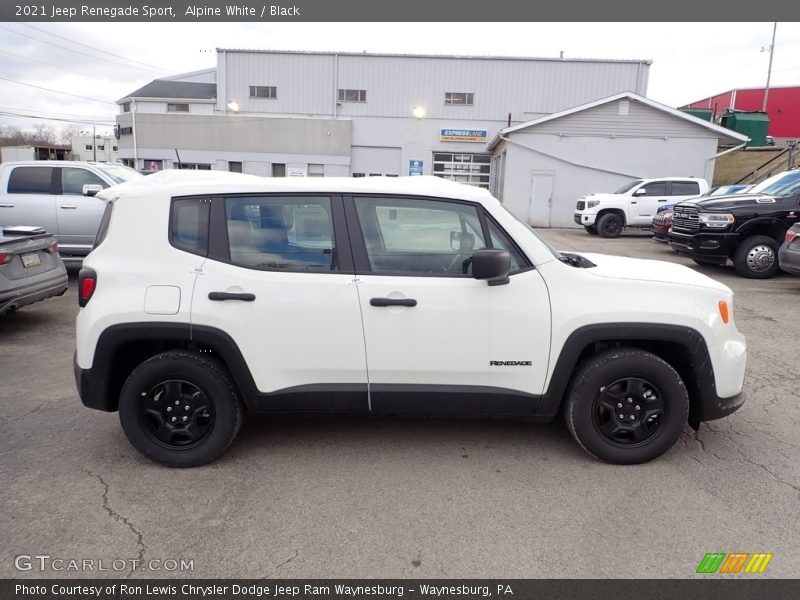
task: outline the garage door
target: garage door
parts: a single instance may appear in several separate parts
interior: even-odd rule
[[[392,147],[367,147],[353,146],[351,157],[351,173],[353,177],[384,175],[389,176],[398,176],[400,172],[401,149]]]

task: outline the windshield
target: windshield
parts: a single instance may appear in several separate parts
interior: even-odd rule
[[[800,190],[800,169],[795,171],[785,172],[769,178],[752,188],[749,193],[761,193],[776,197],[785,197],[790,196]]]
[[[142,175],[130,167],[113,165],[97,165],[97,168],[109,177],[116,183],[123,183],[135,177],[142,177]]]
[[[627,192],[633,188],[643,183],[643,180],[635,180],[625,185],[614,193],[617,194],[622,194]]]

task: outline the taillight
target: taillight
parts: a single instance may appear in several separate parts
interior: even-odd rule
[[[46,251],[51,254],[56,254],[58,251],[58,242],[54,240],[48,247]]]
[[[798,232],[793,230],[794,229],[788,229],[785,236],[785,241],[786,243],[790,243],[798,236]]]
[[[9,253],[0,252],[0,265],[3,265],[8,263],[11,262],[12,258],[13,258],[13,254]]]
[[[94,270],[87,268],[82,268],[79,273],[78,292],[79,306],[84,308],[96,290],[97,276]]]

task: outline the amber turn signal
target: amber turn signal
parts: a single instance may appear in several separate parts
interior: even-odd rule
[[[729,309],[727,301],[719,301],[718,306],[721,317],[724,323],[727,324],[729,321]]]

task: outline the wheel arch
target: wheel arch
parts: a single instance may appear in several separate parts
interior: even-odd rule
[[[773,218],[763,218],[747,222],[738,232],[740,235],[740,240],[736,246],[738,248],[747,238],[762,235],[772,238],[779,246],[783,241],[784,237],[789,226],[781,220]]]
[[[607,208],[603,208],[599,210],[596,217],[595,223],[596,225],[600,218],[606,214],[611,213],[615,214],[621,217],[623,222],[623,227],[627,225],[627,218],[625,210],[621,208],[617,207],[611,207]]]
[[[639,348],[651,352],[666,361],[678,372],[685,384],[690,398],[689,423],[696,429],[701,419],[702,394],[716,391],[713,368],[705,340],[701,334],[692,328],[673,325],[646,323],[605,323],[580,327],[566,339],[557,360],[548,386],[537,409],[537,415],[546,418],[554,418],[561,408],[568,385],[580,364],[589,356],[603,349],[623,346]]]

